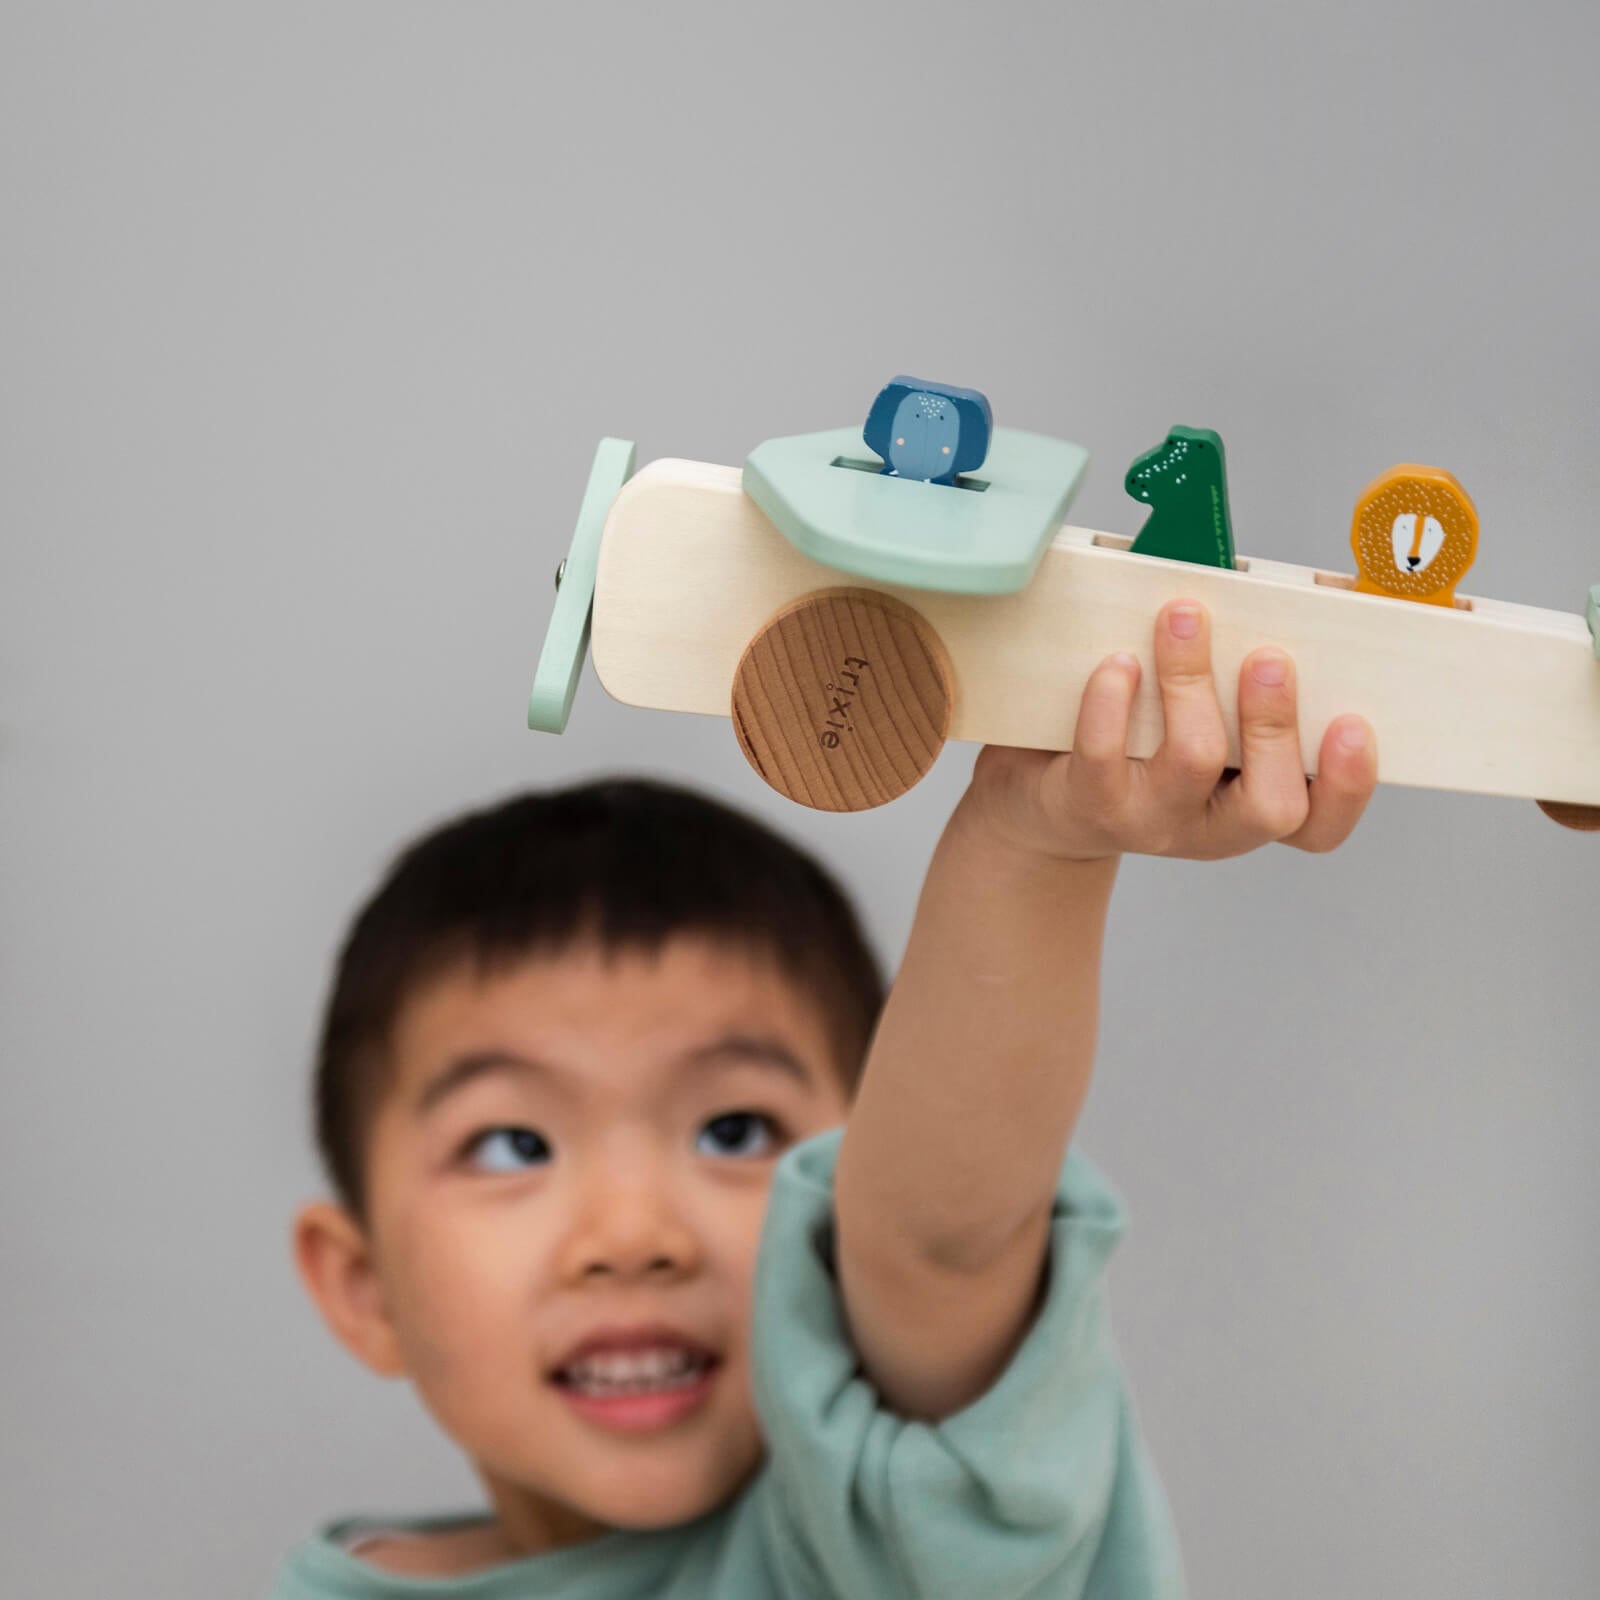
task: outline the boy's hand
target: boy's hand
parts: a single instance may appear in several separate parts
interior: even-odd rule
[[[1131,656],[1110,657],[1097,668],[1085,688],[1070,754],[986,745],[979,755],[966,801],[980,822],[1017,847],[1058,858],[1090,861],[1129,852],[1197,859],[1237,856],[1273,840],[1320,853],[1340,845],[1360,818],[1376,783],[1376,741],[1370,725],[1357,715],[1337,718],[1323,736],[1316,780],[1306,779],[1300,754],[1294,664],[1281,649],[1257,650],[1243,662],[1238,689],[1241,769],[1226,770],[1227,735],[1211,672],[1209,615],[1199,603],[1180,599],[1163,608],[1156,621],[1154,653],[1165,721],[1164,741],[1147,761],[1126,756],[1131,708],[1139,678],[1139,662]],[[1257,671],[1280,667],[1282,681],[1263,683]]]

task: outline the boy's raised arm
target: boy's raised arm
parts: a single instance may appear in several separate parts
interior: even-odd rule
[[[1307,783],[1300,758],[1293,663],[1280,651],[1260,650],[1244,661],[1239,686],[1241,769],[1226,777],[1227,737],[1210,671],[1210,627],[1203,607],[1179,600],[1156,619],[1155,660],[1167,734],[1148,762],[1126,758],[1128,720],[1140,670],[1134,657],[1111,658],[1094,673],[1083,697],[1071,755],[987,747],[933,855],[900,971],[892,987],[842,1139],[834,1178],[839,1275],[850,1332],[868,1376],[892,1410],[933,1421],[962,1408],[991,1385],[1026,1332],[1038,1293],[1057,1178],[1089,1085],[1097,1033],[1101,942],[1117,864],[1124,851],[1218,860],[1276,840],[1319,852],[1340,844],[1359,818],[1376,780],[1372,729],[1359,718],[1338,718],[1324,736],[1316,781]]]
[[[841,1288],[854,1342],[868,1374],[892,1410],[930,1420],[955,1410],[990,1386],[1026,1328],[1040,1277],[1055,1181],[1089,1083],[1096,1040],[1102,932],[1119,858],[1082,862],[1033,859],[987,835],[962,801],[935,850],[900,972],[892,986],[841,1145],[834,1182]]]

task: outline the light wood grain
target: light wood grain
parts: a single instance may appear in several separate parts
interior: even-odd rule
[[[1111,652],[1132,651],[1145,667],[1131,726],[1130,755],[1149,756],[1161,742],[1162,718],[1152,659],[1152,621],[1163,603],[1178,596],[1200,600],[1213,616],[1213,653],[1233,764],[1238,765],[1236,686],[1242,658],[1265,643],[1283,647],[1298,664],[1303,769],[1314,776],[1322,733],[1333,718],[1348,711],[1365,715],[1377,731],[1380,781],[1600,805],[1600,669],[1583,616],[1466,596],[1450,608],[1353,592],[1354,574],[1329,573],[1248,555],[1231,571],[1129,554],[1129,538],[1064,525],[1048,549],[1030,586],[1011,596],[962,596],[873,584],[815,562],[794,548],[743,493],[737,468],[667,458],[648,464],[616,496],[603,534],[593,614],[592,655],[601,683],[614,698],[638,706],[728,716],[735,673],[747,645],[778,610],[813,590],[868,586],[906,601],[935,630],[949,658],[957,689],[949,736],[956,739],[1060,750],[1070,748],[1079,700],[1091,670]],[[1329,549],[1343,545],[1343,530],[1329,530]]]

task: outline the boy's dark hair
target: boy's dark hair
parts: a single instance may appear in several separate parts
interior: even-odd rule
[[[317,1141],[330,1181],[352,1215],[364,1219],[366,1147],[373,1117],[388,1085],[390,1032],[403,1003],[422,984],[463,960],[482,973],[592,938],[605,952],[656,951],[675,934],[700,934],[771,960],[812,999],[826,1021],[843,1087],[853,1093],[885,994],[882,973],[849,901],[831,875],[811,857],[756,819],[692,791],[646,779],[608,779],[558,790],[528,793],[462,816],[417,839],[403,850],[352,923],[333,975],[316,1058],[314,1092]]]

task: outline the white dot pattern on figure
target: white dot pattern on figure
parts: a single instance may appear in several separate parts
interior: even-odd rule
[[[1154,461],[1139,471],[1137,481],[1146,482],[1155,477],[1174,470],[1183,462],[1190,450],[1191,441],[1180,439],[1171,442],[1171,446]],[[1179,473],[1175,481],[1181,484],[1185,479],[1185,474]]]
[[[948,401],[925,393],[918,396],[920,413],[923,418],[936,420],[942,417],[948,408]]]
[[[1436,593],[1458,581],[1472,565],[1475,554],[1475,519],[1466,502],[1449,486],[1422,479],[1402,478],[1392,482],[1358,509],[1354,533],[1357,561],[1363,575],[1386,592],[1408,597]],[[1393,541],[1394,522],[1403,515],[1434,521],[1444,533],[1439,548],[1427,564],[1409,572],[1397,561]]]

